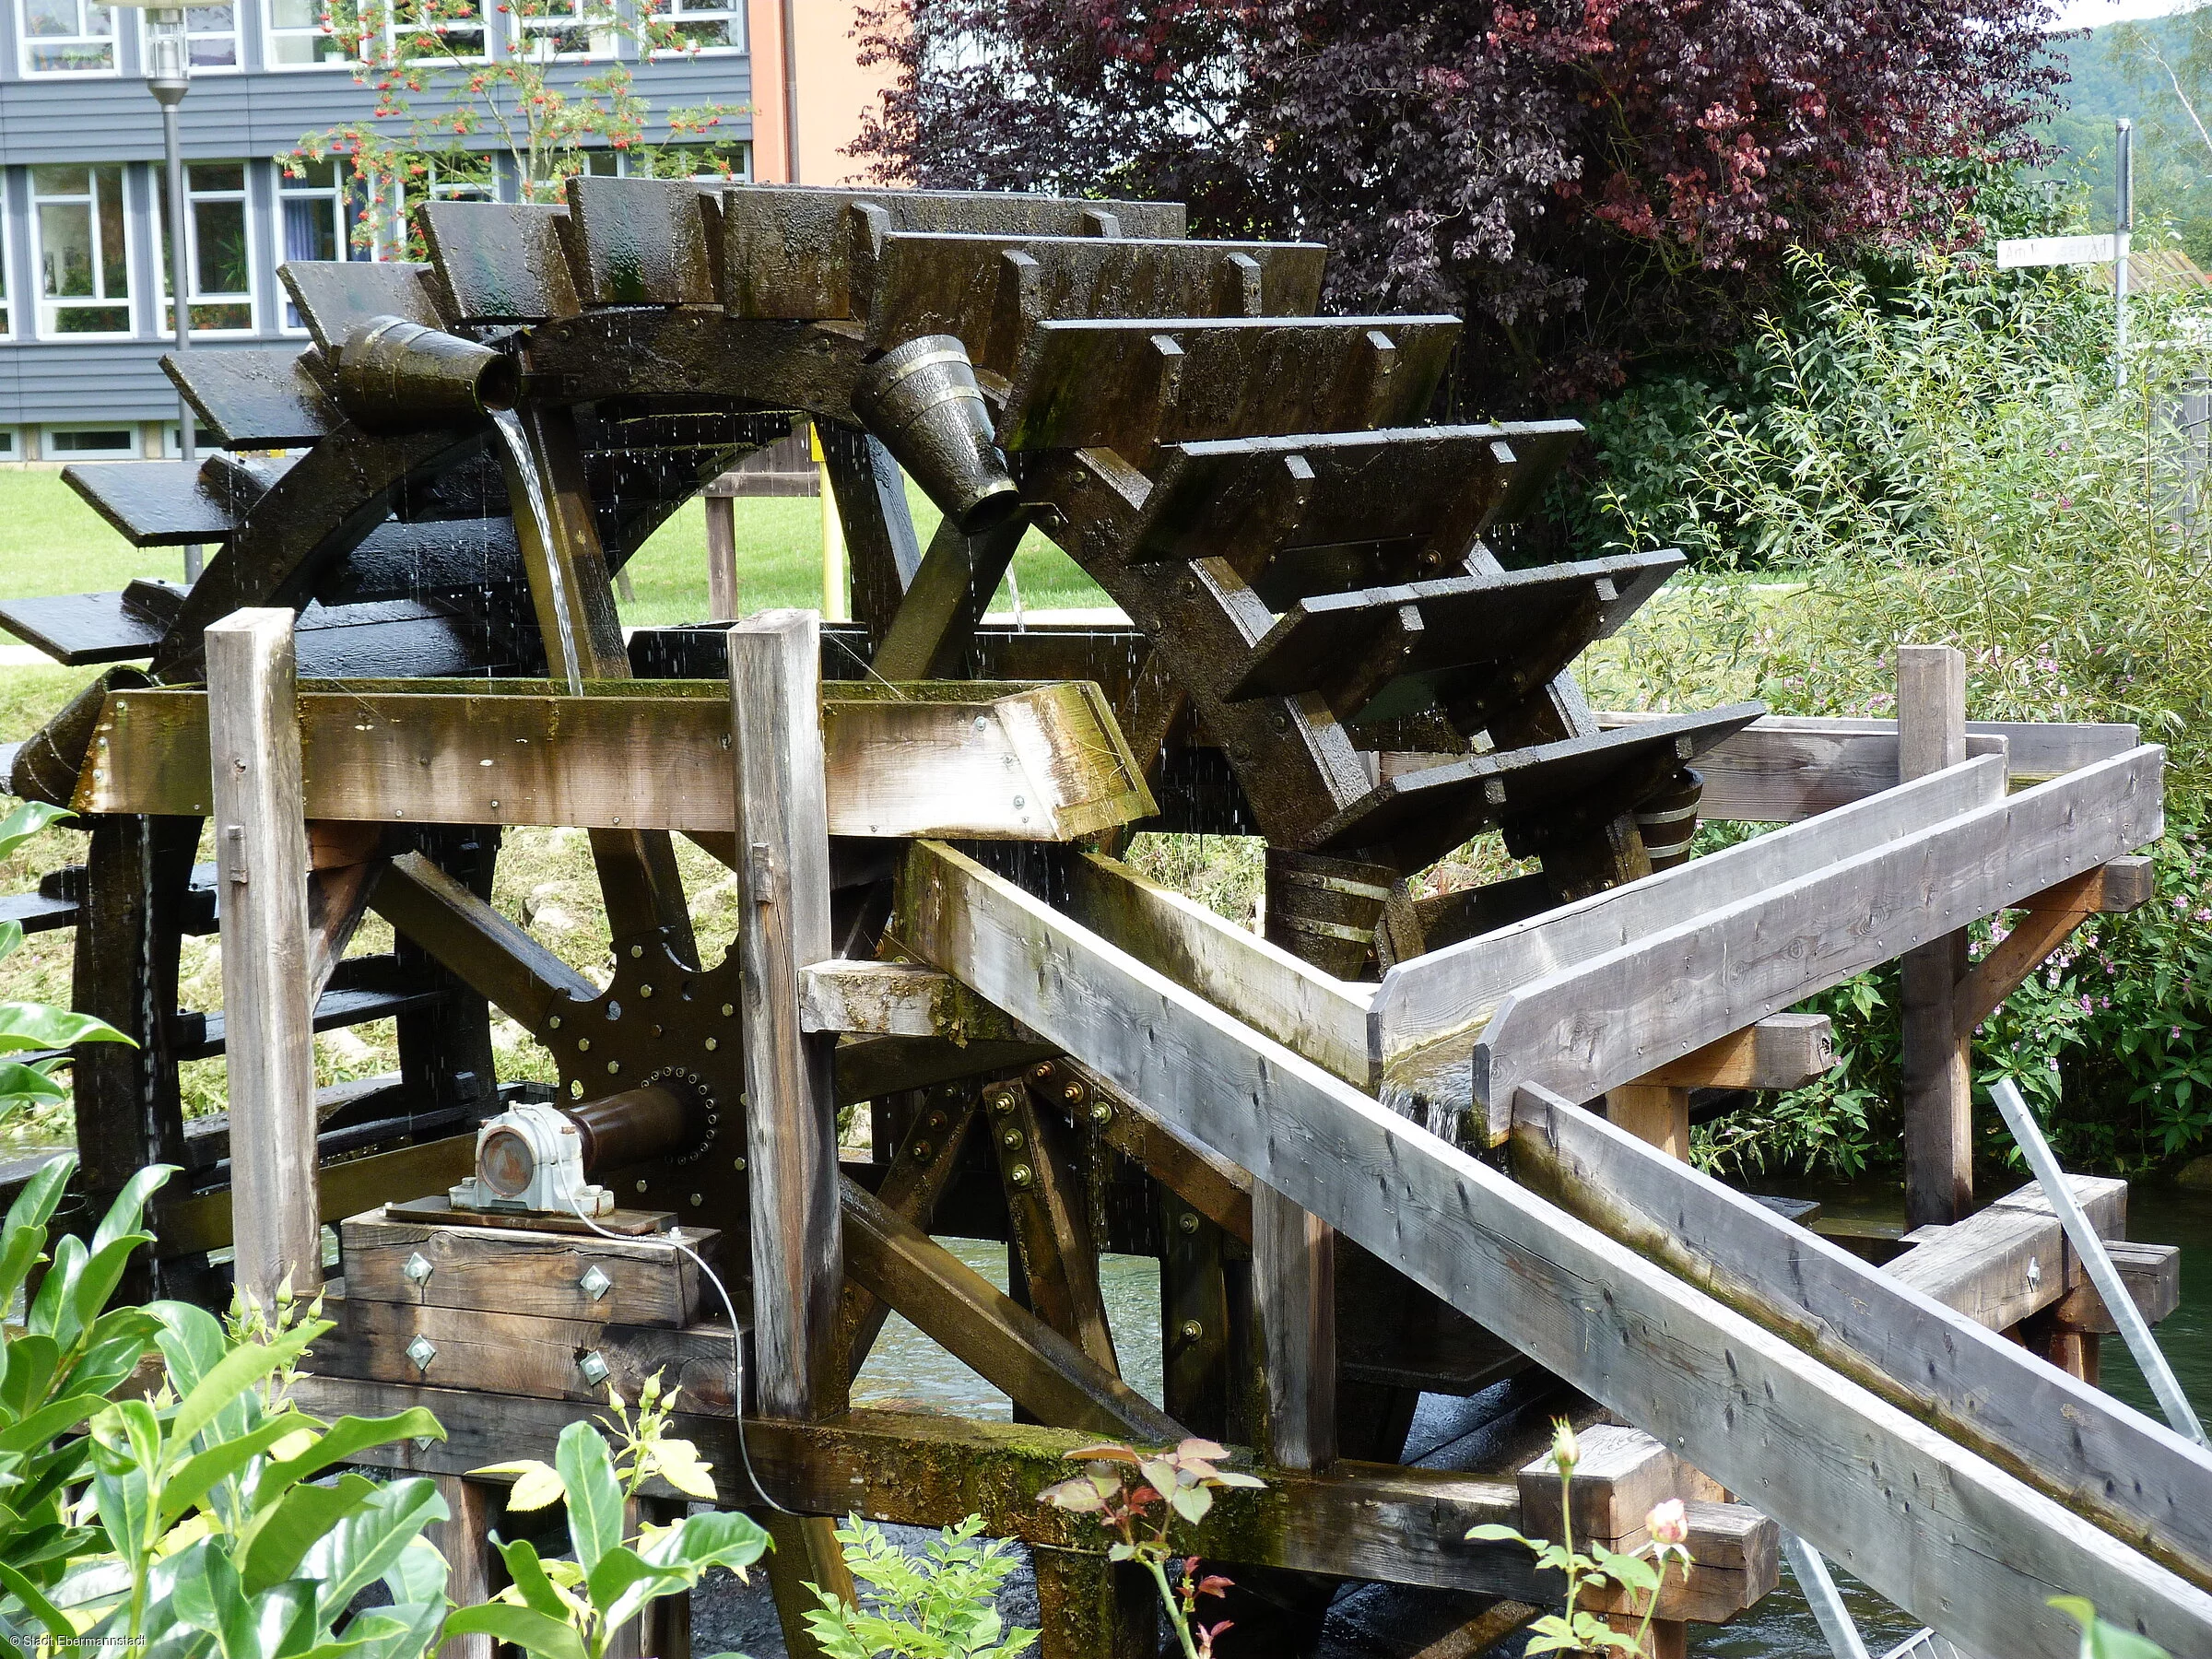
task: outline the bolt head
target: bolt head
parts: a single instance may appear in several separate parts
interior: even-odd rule
[[[703,1203],[703,1195],[698,1193],[694,1193],[689,1195],[689,1202],[694,1207],[700,1206]]]
[[[1179,1218],[1178,1224],[1179,1230],[1187,1234],[1194,1234],[1199,1230],[1200,1218],[1195,1212],[1186,1212]]]
[[[1030,1184],[1034,1178],[1032,1170],[1027,1164],[1018,1164],[1009,1171],[1008,1180],[1016,1188],[1023,1188]]]
[[[933,1144],[925,1140],[913,1143],[912,1155],[916,1161],[926,1162],[933,1155],[935,1149]]]
[[[604,1382],[610,1373],[610,1367],[602,1354],[596,1350],[590,1350],[583,1354],[578,1361],[578,1369],[589,1385],[595,1387]]]
[[[1011,1092],[1001,1090],[994,1093],[990,1098],[989,1102],[993,1111],[1002,1115],[1009,1114],[1015,1110],[1016,1100]]]
[[[434,1265],[418,1251],[410,1254],[403,1268],[403,1277],[418,1286],[426,1282],[434,1271]]]
[[[1113,1111],[1111,1105],[1102,1100],[1093,1101],[1089,1111],[1089,1117],[1093,1123],[1103,1125],[1111,1122],[1113,1115]]]
[[[635,1190],[641,1194],[648,1190],[648,1181],[641,1179],[635,1182]]]
[[[591,1047],[591,1041],[588,1038],[579,1039],[578,1049],[580,1053],[588,1053]]]
[[[649,998],[654,994],[654,987],[649,983],[640,985],[639,994],[641,998]]]
[[[578,1280],[579,1287],[589,1300],[595,1301],[602,1300],[612,1288],[612,1282],[598,1265],[594,1264],[587,1268]]]
[[[1009,1127],[1001,1133],[1001,1144],[1011,1149],[1019,1148],[1023,1144],[1024,1138],[1020,1130]]]
[[[1180,1327],[1180,1335],[1186,1340],[1196,1341],[1204,1335],[1204,1328],[1202,1323],[1194,1319],[1183,1322]]]
[[[418,1334],[408,1345],[406,1350],[406,1357],[414,1363],[419,1374],[426,1374],[438,1351],[434,1344],[425,1335]]]
[[[718,1040],[711,1036],[704,1039],[704,1047],[707,1052],[715,1052],[718,1048]]]

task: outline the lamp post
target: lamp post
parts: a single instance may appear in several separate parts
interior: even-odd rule
[[[190,87],[190,55],[185,10],[176,6],[148,5],[147,0],[119,0],[120,4],[145,9],[147,27],[145,37],[147,86],[161,108],[170,225],[171,303],[175,347],[180,353],[190,349],[188,218],[189,211],[180,139],[179,107]],[[195,417],[189,402],[179,393],[179,453],[189,468],[196,463]],[[183,547],[186,582],[195,582],[202,570],[202,548],[197,543]]]

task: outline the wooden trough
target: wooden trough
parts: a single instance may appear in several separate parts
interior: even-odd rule
[[[1671,553],[1508,571],[1481,537],[1539,496],[1572,424],[1421,425],[1457,326],[1451,318],[1313,318],[1321,249],[1188,241],[1172,206],[577,180],[566,210],[431,204],[429,267],[287,267],[316,345],[299,358],[171,369],[233,449],[308,446],[279,462],[75,479],[133,536],[224,542],[197,586],[0,606],[0,619],[69,661],[151,660],[112,675],[18,752],[17,792],[75,804],[92,834],[83,870],[11,905],[27,925],[76,925],[78,1000],[143,1042],[76,1062],[89,1192],[157,1156],[184,1164],[148,1288],[219,1299],[226,1245],[246,1288],[319,1279],[328,1223],[342,1258],[302,1400],[319,1412],[434,1408],[450,1437],[388,1453],[442,1483],[457,1595],[487,1586],[499,1463],[547,1453],[561,1428],[656,1373],[679,1384],[725,1503],[777,1512],[771,1580],[796,1653],[805,1583],[840,1583],[835,1516],[947,1524],[971,1512],[1033,1549],[1049,1659],[1156,1652],[1148,1584],[1111,1565],[1089,1524],[1034,1501],[1088,1441],[1223,1438],[1265,1488],[1227,1494],[1188,1543],[1237,1579],[1240,1652],[1305,1652],[1346,1582],[1387,1582],[1422,1604],[1428,1655],[1474,1653],[1559,1594],[1520,1547],[1466,1541],[1477,1523],[1557,1530],[1547,1419],[1586,1428],[1575,1535],[1635,1548],[1653,1502],[1688,1500],[1696,1567],[1658,1606],[1663,1653],[1771,1591],[1786,1528],[1970,1653],[2071,1659],[2076,1637],[2046,1598],[2078,1594],[2179,1655],[2212,1652],[2212,1459],[2093,1386],[2103,1310],[2035,1194],[1974,1207],[1965,1059],[1973,1029],[2088,916],[2145,901],[2164,756],[2128,727],[1968,725],[1956,653],[1900,653],[1900,724],[1591,712],[1567,667],[1679,566]],[[1732,1191],[1686,1163],[1691,1118],[1730,1090],[1797,1087],[1833,1063],[1826,1021],[1789,1010],[1869,967],[1904,959],[1910,1232],[1877,1249]],[[787,611],[623,636],[612,573],[673,506],[789,428],[814,418],[853,553],[854,625]],[[609,971],[582,975],[489,902],[503,828],[586,830],[608,910]],[[894,1311],[1014,1402],[1016,1423],[853,1409],[850,1385]],[[1121,857],[1135,827],[1265,837],[1265,937],[1145,878]],[[1128,628],[992,629],[982,611],[1029,528],[1066,547],[1132,619]],[[347,392],[347,345],[388,314],[444,331],[512,409],[427,385],[402,409]],[[1134,1389],[1100,1288],[1101,1253],[1159,1261],[1162,1396]],[[404,1071],[371,1098],[317,1099],[314,1030],[394,1017]],[[742,903],[727,958],[703,959],[672,851],[681,833],[733,871]],[[1426,892],[1420,872],[1473,835],[1496,833],[1527,872],[1465,892]],[[220,930],[226,1007],[194,1026],[174,1009],[179,938]],[[494,1006],[546,1049],[558,1086],[498,1079],[486,1021]],[[228,1120],[183,1123],[175,1065],[219,1051],[229,1061]],[[952,390],[910,419],[880,364],[924,341]],[[501,1186],[532,1124],[584,1140],[579,1188],[547,1159]],[[2172,1306],[2174,1253],[2136,1246],[2121,1261],[2153,1316]],[[1455,1402],[1452,1449],[1406,1462],[1422,1399]],[[2124,1184],[2077,1178],[2096,1225],[2124,1236]],[[902,468],[947,512],[926,550],[905,516]],[[1010,1295],[938,1241],[1004,1241]],[[1697,818],[1781,826],[1686,858]],[[688,1653],[681,1612],[665,1612],[630,1651]],[[1970,964],[1964,930],[2004,912],[2006,942]],[[397,931],[390,958],[349,950],[371,912]],[[865,1106],[866,1152],[840,1148],[840,1110]]]

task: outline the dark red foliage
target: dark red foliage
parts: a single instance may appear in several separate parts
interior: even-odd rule
[[[2035,152],[2029,130],[2061,76],[2042,48],[2042,0],[884,0],[864,24],[865,49],[901,73],[856,148],[886,177],[947,187],[1030,188],[1185,199],[1196,234],[1314,237],[1333,247],[1330,306],[1458,309],[1472,325],[1460,383],[1474,405],[1501,411],[1606,390],[1641,356],[1726,344],[1783,279],[1784,253],[1941,233],[1969,199],[1980,168]]]

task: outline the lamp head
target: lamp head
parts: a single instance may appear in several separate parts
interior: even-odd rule
[[[180,103],[189,88],[190,61],[185,13],[181,6],[159,0],[111,0],[118,7],[147,12],[146,63],[147,86],[158,101],[166,107]]]

